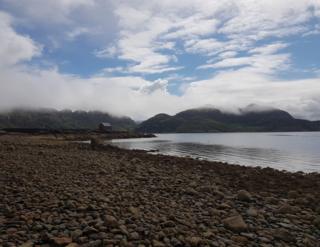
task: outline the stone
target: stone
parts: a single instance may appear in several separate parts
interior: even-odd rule
[[[7,234],[10,235],[14,234],[18,231],[17,230],[16,228],[8,228],[6,231]]]
[[[71,233],[71,237],[74,239],[76,239],[80,237],[83,233],[80,229],[77,229],[72,232]]]
[[[20,247],[33,247],[34,245],[33,241],[28,241],[24,243],[19,246]]]
[[[129,208],[129,212],[136,218],[138,218],[140,216],[140,212],[139,208],[134,207],[130,206]]]
[[[88,226],[83,229],[83,234],[85,235],[89,235],[93,233],[97,233],[98,231],[98,230],[92,227]],[[78,232],[79,234],[81,233],[79,232]]]
[[[229,229],[236,232],[241,232],[247,230],[248,228],[247,224],[244,221],[241,215],[236,215],[238,216],[232,216],[227,218],[222,221],[225,226]]]
[[[244,190],[239,190],[237,194],[237,198],[242,201],[246,201],[248,202],[252,200],[252,196],[251,195],[248,191]]]
[[[53,237],[52,240],[53,243],[59,246],[64,246],[68,244],[72,243],[72,239],[68,237]]]
[[[314,225],[319,229],[320,229],[320,216],[319,216],[315,218],[313,222]]]
[[[307,236],[303,239],[302,243],[303,243],[305,247],[316,247],[317,245],[317,240],[315,239],[313,239],[308,236]]]
[[[106,224],[112,227],[116,227],[118,226],[118,222],[116,218],[114,216],[110,215],[106,215],[104,218],[106,223],[108,223]]]
[[[137,232],[134,232],[130,233],[130,239],[135,240],[139,240],[140,238],[139,233]]]
[[[76,247],[80,246],[76,243],[71,243],[66,246],[67,247]]]
[[[122,233],[127,236],[129,235],[129,233],[125,225],[120,225],[119,228]]]
[[[291,234],[288,230],[281,228],[276,230],[275,229],[274,236],[277,240],[278,239],[282,240],[286,242],[296,242],[296,240],[293,234]]]
[[[288,198],[294,199],[298,197],[299,197],[299,193],[296,191],[291,190],[291,191],[288,192]]]
[[[97,240],[93,241],[90,241],[88,244],[89,247],[97,247],[101,246],[102,242],[101,240]]]
[[[286,214],[294,213],[295,212],[295,208],[290,205],[286,203],[284,203],[284,204],[280,206],[277,210],[277,213]]]
[[[248,243],[248,239],[246,237],[238,235],[235,235],[231,237],[231,240],[236,243],[242,246],[247,244]]]
[[[255,208],[251,207],[245,212],[250,216],[255,217],[259,216],[258,215],[258,212]]]
[[[152,243],[153,247],[165,247],[167,246],[163,243],[157,240],[153,240]]]
[[[191,246],[200,246],[200,245],[202,241],[203,240],[199,237],[194,236],[186,239],[187,241],[190,245]]]

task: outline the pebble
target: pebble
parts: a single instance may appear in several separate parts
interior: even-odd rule
[[[248,226],[247,225],[244,221],[241,215],[236,215],[238,216],[233,216],[226,218],[222,221],[225,226],[233,231],[237,232],[241,232],[247,230]]]
[[[239,190],[237,193],[237,198],[242,201],[250,202],[252,200],[252,196],[251,195],[248,191],[244,190]]]

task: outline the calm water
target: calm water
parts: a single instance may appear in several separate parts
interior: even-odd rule
[[[276,169],[293,171],[316,172],[320,172],[320,132],[278,132],[276,133],[217,133],[185,134],[157,134],[156,138],[113,140],[113,145],[128,149],[138,149],[149,150],[154,149],[159,150],[159,153],[180,156],[188,156],[215,161],[221,161],[236,164],[251,166],[271,167]]]

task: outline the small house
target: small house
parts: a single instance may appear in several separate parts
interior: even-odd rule
[[[99,126],[99,131],[104,132],[112,132],[112,125],[110,123],[102,122],[104,123],[100,123]]]

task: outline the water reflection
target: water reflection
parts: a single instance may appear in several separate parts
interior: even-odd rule
[[[202,134],[193,134],[190,142],[190,134],[161,135],[157,138],[133,140],[118,140],[112,144],[123,148],[130,149],[157,150],[161,153],[170,155],[181,156],[188,156],[215,161],[219,161],[243,165],[252,166],[271,167],[282,170],[312,172],[316,171],[320,172],[320,155],[312,150],[316,150],[312,144],[304,145],[305,142],[285,145],[284,138],[292,137],[292,135],[286,133],[263,136],[258,136],[264,133],[259,134],[255,134],[257,138],[260,142],[258,147],[252,147],[238,145],[242,137],[238,133],[233,136],[230,134],[225,134],[230,142],[230,145],[226,145],[226,138],[222,139],[224,144],[213,144],[218,141],[221,136],[213,135],[209,134],[198,137]],[[299,145],[306,147],[313,147],[303,151]],[[196,142],[197,138],[202,141]],[[262,144],[263,139],[267,140]],[[210,140],[210,135],[214,140]],[[248,136],[245,139],[247,142]],[[298,150],[296,147],[300,147]],[[286,148],[281,148],[283,146]]]

